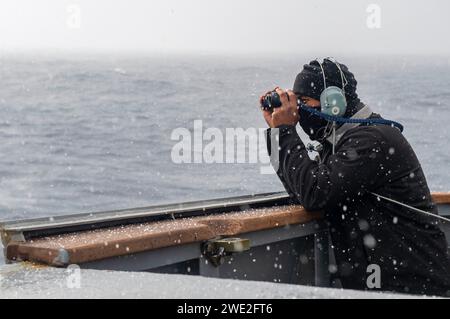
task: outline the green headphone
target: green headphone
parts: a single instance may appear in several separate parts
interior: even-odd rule
[[[347,84],[347,80],[344,75],[339,64],[335,60],[328,57],[328,58],[323,59],[323,61],[327,60],[335,64],[338,69],[340,73],[341,78],[342,88],[331,86],[327,87],[326,83],[325,72],[322,64],[317,58],[316,61],[320,67],[322,71],[324,85],[324,89],[320,96],[321,112],[328,115],[334,116],[341,117],[345,114],[347,106],[347,102],[345,96],[345,87]]]

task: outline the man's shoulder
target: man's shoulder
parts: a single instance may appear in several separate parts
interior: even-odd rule
[[[372,141],[379,143],[383,143],[387,142],[395,144],[395,143],[405,141],[404,137],[400,130],[395,127],[388,125],[367,125],[363,126],[358,126],[347,131],[342,137],[340,142],[349,142],[357,140]]]
[[[401,159],[407,161],[418,162],[414,151],[410,144],[400,131],[396,128],[388,125],[371,125],[369,126],[360,126],[352,129],[346,132],[339,141],[337,147],[343,150],[348,149],[365,150],[369,150],[373,149],[378,150],[381,154],[385,154],[387,157],[392,158],[394,153],[396,158],[401,154]]]

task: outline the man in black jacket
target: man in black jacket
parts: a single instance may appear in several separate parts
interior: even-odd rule
[[[362,124],[338,127],[336,139],[332,140],[329,133],[329,122],[298,107],[297,98],[307,106],[321,110],[320,95],[326,86],[344,87],[347,108],[344,117],[350,118],[371,110],[358,99],[355,78],[345,65],[325,59],[322,64],[318,61],[312,61],[296,76],[293,91],[276,88],[282,103],[281,107],[262,111],[269,126],[268,141],[270,145],[270,134],[279,134],[279,152],[277,158],[277,174],[292,199],[311,211],[323,210],[328,223],[334,252],[336,258],[337,276],[345,289],[368,289],[367,281],[371,264],[380,268],[381,290],[418,294],[450,296],[450,264],[445,236],[438,226],[438,220],[382,198],[386,197],[428,212],[437,213],[436,207],[433,203],[425,177],[415,153],[406,139],[397,128],[387,125]],[[318,160],[311,160],[304,144],[295,129],[297,122],[312,140],[319,141],[324,147],[319,152]],[[366,118],[382,118],[370,111]]]

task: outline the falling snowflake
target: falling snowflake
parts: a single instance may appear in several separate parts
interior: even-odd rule
[[[376,247],[376,241],[374,237],[370,234],[366,234],[368,235],[365,235],[363,241],[364,239],[364,244],[367,248],[372,249]]]

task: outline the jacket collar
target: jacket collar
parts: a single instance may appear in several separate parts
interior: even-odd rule
[[[358,106],[359,110],[349,119],[365,119],[370,118],[373,112],[372,111],[369,106],[366,105],[362,103]],[[360,125],[360,123],[345,123],[342,125],[337,129],[335,134],[336,134],[335,140],[336,144],[340,139],[347,131]],[[326,140],[331,143],[333,143],[333,137],[331,134]]]

